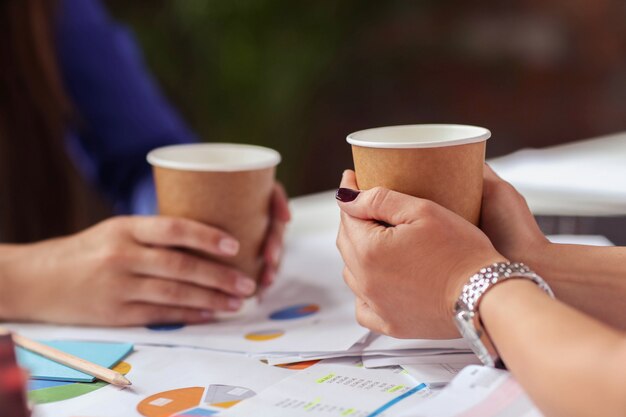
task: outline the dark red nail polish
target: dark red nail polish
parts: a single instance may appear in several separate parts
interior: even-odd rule
[[[336,193],[336,199],[342,202],[350,202],[356,199],[360,192],[360,191],[347,188],[339,188]]]

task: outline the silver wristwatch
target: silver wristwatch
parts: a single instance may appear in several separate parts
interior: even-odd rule
[[[478,309],[482,296],[491,288],[500,282],[509,279],[528,279],[534,282],[550,296],[554,299],[554,294],[546,282],[539,276],[522,263],[501,262],[486,266],[470,277],[454,307],[454,313],[455,323],[464,339],[468,341],[472,349],[485,366],[504,368],[504,364],[500,358],[497,351],[480,319]]]

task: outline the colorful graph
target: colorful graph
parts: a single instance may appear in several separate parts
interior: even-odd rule
[[[36,380],[30,380],[28,391],[29,400],[37,404],[43,404],[56,402],[75,398],[89,393],[95,391],[108,385],[108,383],[102,381],[98,381],[91,383],[81,383],[62,381]],[[112,369],[125,375],[131,370],[131,366],[125,362],[121,362]]]
[[[155,331],[172,331],[181,329],[185,327],[185,323],[176,323],[174,324],[154,324],[146,326],[149,329]]]
[[[269,317],[272,320],[287,320],[298,319],[312,315],[317,313],[320,309],[319,305],[315,304],[300,304],[278,310],[272,313]]]
[[[201,408],[196,408],[188,410],[187,410],[172,417],[184,417],[205,416],[212,416],[218,413],[219,411]]]
[[[146,398],[137,405],[137,411],[145,417],[166,417],[173,416],[177,417],[208,416],[214,415],[223,409],[229,408],[241,401],[256,395],[255,392],[247,388],[236,386],[215,384],[208,387],[209,388],[196,387],[183,388],[159,393]]]
[[[287,369],[294,370],[303,370],[308,368],[318,363],[321,360],[311,360],[309,361],[305,361],[287,364],[276,365],[276,366]]]
[[[245,335],[245,339],[257,342],[273,340],[283,336],[285,332],[283,330],[273,329],[263,330],[251,332]]]
[[[226,385],[212,385],[208,387],[205,399],[205,403],[218,408],[230,408],[239,402],[257,395],[255,392],[246,388]]]

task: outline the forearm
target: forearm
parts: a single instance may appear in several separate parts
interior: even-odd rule
[[[15,293],[15,287],[13,284],[13,274],[11,270],[12,259],[19,253],[19,249],[21,245],[16,245],[2,244],[0,247],[0,320],[5,320],[11,316],[14,300],[20,295]]]
[[[554,291],[558,299],[610,325],[622,330],[626,330],[626,266],[626,247],[598,247],[578,245],[552,244],[547,244],[523,261],[532,266],[541,276],[545,277]]]
[[[49,250],[47,243],[60,240],[55,239],[28,244],[10,245],[0,245],[0,321],[14,321],[31,320],[33,314],[37,309],[44,308],[54,297],[53,293],[60,288],[49,288],[50,276],[56,273],[52,263],[46,261],[47,257],[41,255]]]
[[[481,318],[505,363],[538,406],[548,415],[571,417],[575,416],[604,415],[609,416],[626,415],[626,339],[623,334],[557,301],[552,300],[534,284],[525,280],[510,280],[496,286],[484,295],[480,308]]]

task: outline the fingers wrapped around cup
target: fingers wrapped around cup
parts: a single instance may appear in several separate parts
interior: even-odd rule
[[[418,198],[383,188],[377,187],[372,189],[358,192],[350,201],[339,201],[341,212],[341,225],[337,240],[337,245],[345,262],[344,279],[356,295],[368,307],[357,308],[359,319],[364,325],[395,337],[406,338],[450,338],[459,336],[452,319],[452,308],[463,284],[470,275],[484,265],[502,259],[486,237],[477,227],[453,212],[431,201]],[[353,172],[348,172],[343,175],[342,188],[355,187]]]

